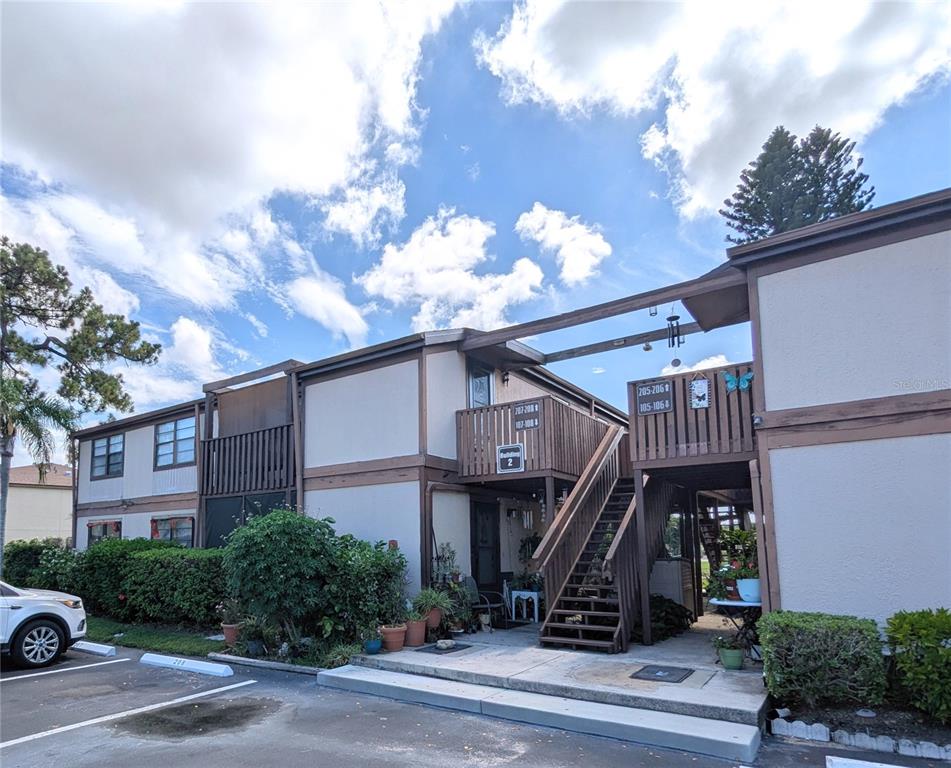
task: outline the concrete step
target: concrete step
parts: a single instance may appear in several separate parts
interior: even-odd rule
[[[323,671],[317,675],[318,684],[328,687],[472,713],[580,733],[590,734],[653,746],[680,750],[750,763],[754,758],[760,742],[760,730],[754,726],[539,694],[348,665],[337,669]]]

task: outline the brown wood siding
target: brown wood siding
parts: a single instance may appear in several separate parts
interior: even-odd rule
[[[631,457],[636,466],[647,468],[653,463],[657,464],[694,459],[711,462],[722,458],[736,459],[738,454],[751,457],[756,449],[756,437],[752,422],[753,410],[753,388],[728,392],[726,378],[721,374],[726,372],[738,377],[752,369],[752,362],[675,375],[663,379],[672,383],[673,411],[639,416],[636,407],[636,387],[645,381],[629,382],[630,426],[630,445]],[[690,382],[701,375],[709,381],[709,408],[690,409]]]
[[[466,479],[497,479],[501,476],[496,473],[496,450],[498,446],[521,443],[524,447],[524,471],[522,476],[540,472],[555,472],[575,478],[579,476],[608,429],[607,424],[550,396],[534,398],[457,411],[457,448],[459,460],[459,477]],[[539,427],[530,429],[514,429],[514,410],[517,405],[538,401],[541,406]]]
[[[291,425],[285,425],[202,441],[202,447],[200,488],[202,496],[233,495],[251,492],[284,490],[295,487],[295,476],[294,445]]]
[[[218,437],[228,437],[284,425],[288,420],[287,376],[278,378],[243,388],[218,394]]]

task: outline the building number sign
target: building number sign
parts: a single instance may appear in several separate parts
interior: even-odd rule
[[[511,444],[497,446],[497,473],[500,474],[524,472],[524,448],[523,444]]]
[[[513,426],[515,430],[536,429],[540,426],[541,410],[541,403],[537,401],[515,404],[512,409]]]
[[[673,408],[672,385],[671,381],[658,380],[658,381],[638,383],[636,387],[636,406],[638,416],[644,416],[659,413],[671,412]]]

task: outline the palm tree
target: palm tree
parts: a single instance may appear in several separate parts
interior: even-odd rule
[[[50,463],[55,445],[55,430],[62,430],[68,434],[76,427],[76,413],[59,399],[48,396],[38,390],[35,383],[27,384],[16,379],[5,378],[0,380],[0,546],[4,540],[9,479],[16,438],[20,438],[38,466],[42,480]],[[0,547],[0,577],[3,572],[2,545]]]

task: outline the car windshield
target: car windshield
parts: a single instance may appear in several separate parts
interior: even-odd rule
[[[8,584],[4,582],[0,582],[0,595],[5,596],[16,596],[20,593],[14,588]]]

